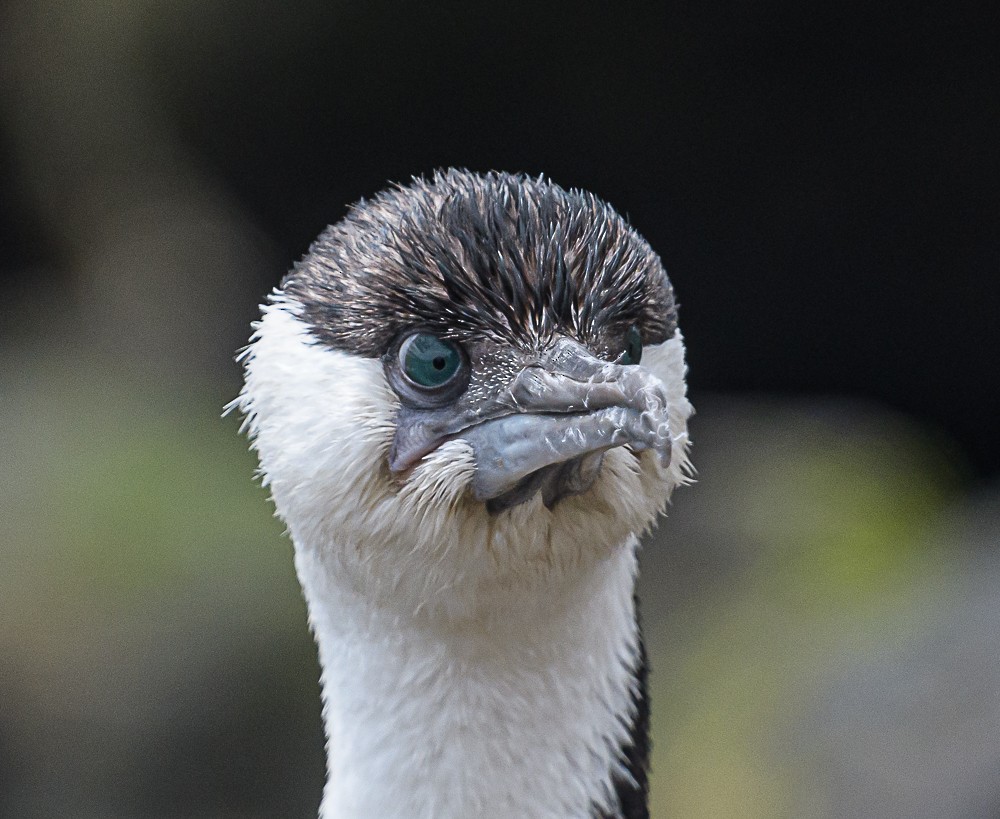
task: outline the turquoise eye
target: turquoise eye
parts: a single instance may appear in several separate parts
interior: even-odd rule
[[[440,339],[431,333],[419,332],[410,336],[404,341],[399,350],[399,362],[406,377],[416,385],[426,388],[437,388],[445,385],[458,373],[462,364],[462,356],[459,348],[455,343]]]
[[[625,350],[619,358],[617,363],[624,365],[635,365],[640,363],[642,355],[642,340],[640,332],[637,326],[633,325],[628,330],[625,337]]]

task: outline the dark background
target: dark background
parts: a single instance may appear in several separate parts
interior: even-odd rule
[[[654,806],[673,816],[1000,817],[1000,644],[1000,536],[1000,150],[996,4],[752,3],[249,3],[11,0],[0,7],[0,421],[0,518],[6,521],[0,599],[0,788],[0,816],[310,816],[323,779],[315,661],[282,530],[250,480],[254,462],[219,408],[240,389],[233,353],[246,339],[259,302],[321,230],[357,199],[441,166],[543,173],[561,185],[588,188],[618,207],[661,254],[679,298],[689,357],[699,486],[683,492],[642,559],[655,700]]]
[[[590,188],[625,212],[665,259],[683,305],[695,389],[847,393],[875,398],[947,433],[978,477],[1000,470],[1000,321],[1000,95],[997,88],[996,9],[989,4],[768,3],[668,3],[631,8],[601,3],[253,4],[160,21],[134,61],[142,75],[144,105],[154,106],[190,162],[224,186],[268,237],[281,264],[263,275],[269,285],[349,203],[392,182],[446,166],[544,173],[563,185]],[[58,266],[61,251],[39,209],[16,183],[20,171],[7,153],[0,218],[4,243],[0,264],[8,294],[30,301],[38,265]]]

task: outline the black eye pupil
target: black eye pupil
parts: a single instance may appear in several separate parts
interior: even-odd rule
[[[444,369],[446,365],[446,360],[442,357],[439,356],[434,358],[432,363],[434,368],[439,371]]]

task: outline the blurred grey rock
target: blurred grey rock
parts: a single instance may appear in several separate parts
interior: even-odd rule
[[[903,640],[876,641],[862,654],[830,658],[838,672],[807,706],[792,746],[809,760],[814,787],[832,809],[830,816],[859,819],[993,819],[1000,816],[1000,492],[994,489],[957,508],[938,534],[949,561],[924,577],[893,614],[911,625]]]

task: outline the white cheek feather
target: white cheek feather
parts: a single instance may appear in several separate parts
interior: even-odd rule
[[[398,400],[387,385],[381,362],[330,349],[311,338],[293,303],[278,293],[266,308],[245,357],[246,387],[234,403],[242,412],[278,513],[289,527],[323,667],[324,719],[329,738],[328,779],[321,814],[326,818],[575,817],[613,808],[613,776],[627,776],[619,757],[632,716],[637,634],[632,598],[636,568],[636,536],[655,522],[673,487],[689,480],[687,421],[692,409],[685,396],[683,345],[680,335],[644,351],[643,364],[664,382],[669,397],[673,456],[665,468],[651,452],[638,455],[623,447],[608,451],[599,479],[587,494],[567,498],[549,512],[538,497],[493,517],[465,491],[476,469],[471,447],[458,438],[430,453],[401,484],[390,475],[386,463]]]
[[[672,338],[660,344],[647,347],[643,350],[642,365],[660,379],[665,386],[669,403],[669,420],[672,442],[672,454],[668,472],[665,478],[668,494],[675,486],[691,484],[694,473],[689,457],[690,442],[687,423],[694,410],[686,394],[686,379],[687,367],[685,362],[683,338],[678,328]]]

